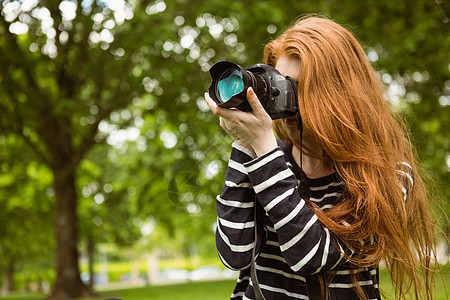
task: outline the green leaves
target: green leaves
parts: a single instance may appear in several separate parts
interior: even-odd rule
[[[52,176],[48,167],[58,162],[61,167],[76,172],[82,236],[92,235],[99,242],[109,242],[129,246],[141,238],[143,225],[152,220],[156,230],[143,238],[155,243],[169,232],[177,245],[187,250],[193,243],[198,244],[201,253],[215,252],[211,244],[215,217],[214,196],[220,192],[229,152],[231,140],[218,126],[218,121],[204,105],[203,95],[210,83],[208,68],[218,60],[227,59],[245,66],[261,61],[264,44],[271,38],[279,34],[301,14],[321,12],[353,30],[373,56],[373,60],[391,91],[398,101],[397,109],[406,116],[422,158],[440,186],[445,186],[449,179],[448,157],[450,144],[447,130],[450,126],[448,116],[450,40],[448,34],[448,22],[443,3],[424,0],[406,2],[396,1],[307,1],[281,2],[276,0],[235,2],[219,0],[197,1],[125,1],[123,7],[109,7],[99,0],[83,5],[78,1],[76,11],[61,13],[60,1],[39,2],[33,7],[25,9],[19,1],[4,1],[1,5],[0,34],[0,182],[2,210],[0,217],[17,226],[17,230],[0,231],[0,240],[10,240],[22,233],[20,222],[24,216],[43,230],[39,240],[52,235],[52,228],[40,221],[53,218],[49,214],[54,198],[51,187]],[[29,30],[24,34],[18,35],[9,32],[13,22],[24,23]],[[15,244],[7,242],[8,251],[17,250]],[[48,248],[43,247],[32,253],[49,253]],[[141,243],[143,249],[153,248],[150,243]],[[444,187],[444,197],[448,198],[449,190]]]

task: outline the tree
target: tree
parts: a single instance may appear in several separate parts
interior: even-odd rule
[[[108,48],[112,35],[103,25],[103,20],[95,21],[94,15],[102,16],[114,22],[113,12],[101,2],[82,7],[81,2],[77,4],[67,1],[44,1],[27,6],[29,2],[9,1],[3,4],[0,30],[2,35],[0,62],[2,66],[1,85],[1,92],[4,97],[1,103],[2,115],[2,133],[13,133],[22,137],[28,144],[42,163],[52,171],[55,197],[56,265],[56,278],[50,298],[55,299],[88,296],[92,294],[81,281],[79,272],[77,243],[78,237],[76,175],[76,170],[82,159],[96,142],[97,125],[113,111],[126,106],[135,97],[141,83],[138,77],[134,80],[124,80],[124,76],[128,76],[130,66],[123,65],[123,61],[119,60],[120,53],[101,50],[101,46]],[[100,45],[93,35],[93,27],[104,31],[106,35]],[[27,35],[16,35],[17,25],[28,29]],[[109,71],[112,66],[117,69],[121,69],[125,72]],[[136,50],[129,46],[126,50],[132,53]]]
[[[198,65],[186,64],[182,73],[172,72],[189,56],[194,60],[199,58],[198,49],[185,50],[194,44],[189,41],[189,36],[199,33],[189,26],[184,26],[180,18],[178,27],[172,22],[178,7],[172,5],[163,15],[166,5],[162,2],[126,2],[120,9],[101,1],[92,2],[50,1],[33,2],[5,1],[2,5],[0,32],[5,38],[0,41],[0,61],[1,67],[0,85],[2,118],[1,123],[2,135],[14,134],[21,137],[41,163],[51,171],[55,198],[56,277],[50,299],[62,299],[87,296],[93,294],[80,280],[77,243],[79,234],[77,214],[78,201],[77,182],[77,169],[93,146],[106,140],[107,135],[97,130],[104,120],[120,129],[127,126],[132,119],[121,116],[121,111],[134,101],[139,101],[139,96],[148,93],[159,98],[153,109],[148,108],[149,114],[156,114],[159,123],[167,123],[169,128],[163,130],[161,136],[171,136],[170,130],[185,128],[196,128],[199,123],[205,124],[204,120],[192,120],[189,116],[196,113],[197,107],[185,104],[189,97],[187,86],[198,79],[185,75],[199,72]],[[178,177],[184,185],[195,182],[195,177],[188,173]],[[209,146],[208,140],[204,137],[202,143],[190,143],[189,148],[200,150],[198,145]],[[174,81],[179,82],[185,81],[185,86],[177,90],[170,88]],[[176,171],[179,167],[169,168],[161,164],[156,171],[166,168],[168,173]],[[149,20],[159,35],[149,34]],[[209,53],[202,67],[207,68],[210,59],[215,55]],[[197,82],[199,96],[205,85]],[[197,137],[194,133],[184,135],[192,140]],[[188,158],[191,162],[188,166],[195,166],[194,159]],[[188,41],[179,42],[184,36],[188,36]],[[179,111],[183,107],[189,107],[188,111]],[[179,128],[180,119],[186,125]],[[207,45],[209,39],[203,39]],[[210,133],[216,130],[206,130]]]

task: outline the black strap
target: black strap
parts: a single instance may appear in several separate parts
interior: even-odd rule
[[[299,129],[300,139],[300,168],[302,172],[301,171],[300,177],[300,181],[302,181],[304,176],[303,168],[302,164],[303,160],[303,144],[302,146],[303,138],[303,129],[302,120],[299,110],[297,113],[297,118],[296,123],[298,131]]]
[[[258,253],[262,240],[262,234],[263,230],[262,226],[258,226],[260,221],[262,221],[259,216],[257,207],[261,205],[259,203],[255,198],[254,219],[254,231],[255,239],[254,246],[252,250],[251,265],[251,276],[255,298],[257,300],[266,300],[261,290],[257,277],[255,259],[256,261],[256,254]]]

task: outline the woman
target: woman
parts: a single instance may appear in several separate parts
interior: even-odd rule
[[[307,17],[300,20],[265,47],[264,62],[298,82],[298,102],[303,128],[301,139],[295,116],[272,122],[250,87],[247,91],[247,99],[254,110],[250,113],[218,107],[206,93],[205,98],[212,112],[220,117],[220,125],[234,140],[223,192],[217,197],[218,227],[216,237],[218,251],[222,261],[229,268],[242,271],[231,299],[263,298],[268,299],[380,299],[378,280],[378,265],[383,259],[391,274],[397,298],[410,294],[417,299],[431,299],[429,269],[433,254],[433,227],[427,204],[429,198],[416,166],[413,150],[405,130],[390,113],[383,95],[383,87],[356,38],[348,31],[331,20],[317,17]],[[255,245],[255,211],[258,207],[264,214],[256,224],[264,227],[256,257],[251,255]]]

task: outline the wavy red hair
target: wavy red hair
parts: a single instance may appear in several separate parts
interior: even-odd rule
[[[324,161],[332,166],[346,183],[346,187],[338,205],[326,211],[316,210],[319,220],[360,255],[349,258],[356,266],[375,266],[383,259],[387,263],[398,299],[410,293],[417,299],[432,299],[431,288],[432,277],[429,271],[434,257],[434,227],[429,210],[429,197],[417,166],[416,159],[406,127],[399,117],[392,114],[384,97],[384,88],[360,44],[351,32],[333,21],[325,18],[312,16],[300,19],[280,36],[266,45],[264,52],[264,62],[274,67],[280,56],[287,56],[299,59],[301,63],[301,71],[298,86],[299,107],[304,127],[325,151]],[[412,168],[415,184],[411,187],[406,202],[401,191],[399,176],[396,170],[401,162],[407,162]],[[273,125],[279,138],[293,143],[300,147],[299,142],[290,138],[282,120],[276,120]],[[362,288],[356,287],[358,293],[363,299]],[[359,241],[369,241],[373,239],[375,243],[366,242],[362,245]],[[342,225],[346,220],[351,226]]]

